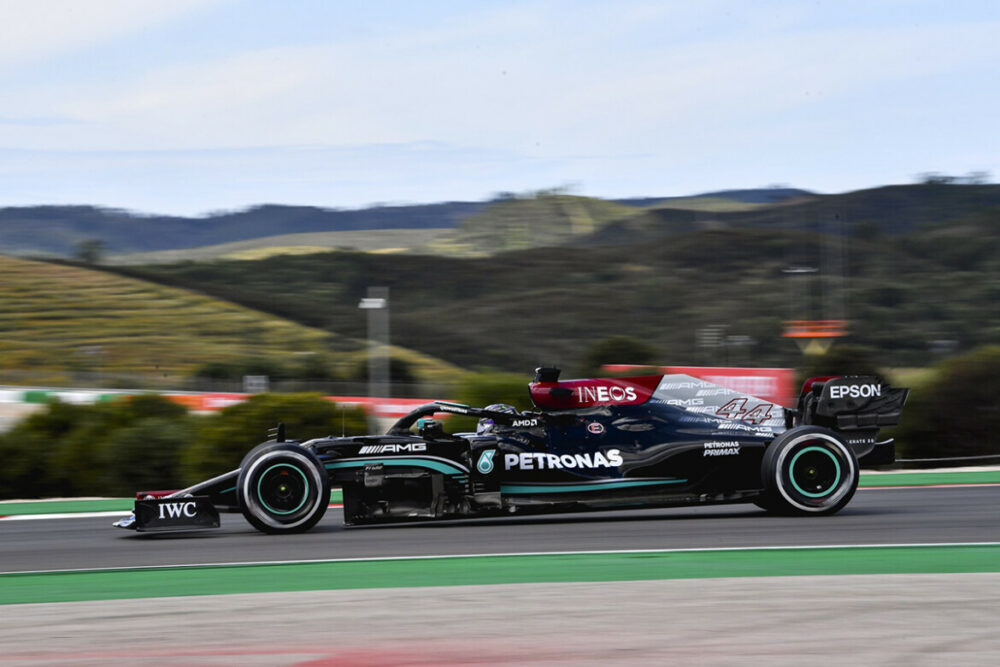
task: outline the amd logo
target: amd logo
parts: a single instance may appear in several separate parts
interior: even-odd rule
[[[854,398],[869,398],[881,396],[881,386],[876,384],[864,384],[862,385],[835,385],[830,388],[830,399],[838,399],[847,397]]]
[[[535,427],[539,425],[539,421],[536,417],[531,419],[523,419],[515,420],[511,423],[513,427]]]
[[[358,454],[376,454],[389,453],[412,452],[422,452],[426,451],[426,444],[422,443],[404,443],[400,444],[369,445],[361,447]]]
[[[197,514],[197,506],[195,502],[191,501],[186,502],[166,503],[159,504],[159,518],[162,519],[187,517],[194,518]]]

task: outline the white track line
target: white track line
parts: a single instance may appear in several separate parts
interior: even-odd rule
[[[2,515],[2,505],[0,505],[0,521],[15,521],[61,519],[116,517],[127,516],[132,510],[123,510],[92,512],[79,512],[32,514]],[[859,486],[857,491],[887,490],[939,489],[946,488],[971,488],[1000,487],[1000,483],[957,483],[953,484],[927,484],[907,485]],[[342,508],[343,504],[330,504],[329,508],[333,509]]]
[[[955,484],[930,484],[898,485],[872,486],[858,487],[857,491],[870,490],[905,489],[938,488],[971,488],[994,487],[1000,486],[1000,483],[957,483]]]
[[[89,518],[112,517],[119,517],[126,516],[132,513],[132,510],[121,510],[90,512],[78,512],[56,513],[3,515],[1,506],[0,509],[0,521],[15,521],[57,519]],[[330,504],[328,507],[332,509],[343,508],[343,504]]]
[[[115,511],[81,512],[63,513],[31,514],[22,514],[16,515],[0,516],[0,520],[5,521],[18,521],[33,520],[56,519],[81,518],[118,517],[130,515],[131,510],[117,510]]]
[[[124,510],[93,512],[80,512],[2,515],[2,505],[0,505],[0,521],[16,521],[85,518],[118,517],[125,516],[131,513],[131,510]],[[891,490],[936,489],[949,488],[969,488],[1000,487],[1000,483],[958,483],[954,484],[930,484],[908,485],[864,486],[859,486],[856,491]],[[335,509],[342,508],[343,504],[330,504],[328,508]],[[648,509],[671,509],[662,507]]]

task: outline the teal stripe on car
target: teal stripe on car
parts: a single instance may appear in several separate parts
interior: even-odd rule
[[[501,492],[511,494],[532,494],[559,493],[583,491],[601,491],[610,489],[631,488],[647,486],[685,483],[687,479],[675,479],[673,480],[613,480],[583,484],[559,484],[547,485],[515,484],[511,485],[501,484]]]
[[[462,474],[468,472],[456,466],[440,461],[427,459],[411,458],[384,457],[342,461],[335,461],[325,464],[326,469],[336,469],[362,467],[369,464],[379,464],[397,466],[409,466],[426,468],[449,475]]]

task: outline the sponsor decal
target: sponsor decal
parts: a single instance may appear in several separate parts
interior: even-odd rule
[[[772,396],[778,392],[778,382],[776,377],[758,376],[716,375],[710,375],[705,378],[713,383],[727,387],[735,391],[756,396]]]
[[[527,452],[518,454],[512,453],[504,454],[504,466],[506,470],[548,470],[590,468],[608,468],[620,466],[623,460],[618,449],[610,449],[605,452],[595,452],[591,454],[566,454],[562,455],[543,453]]]
[[[772,410],[775,406],[770,403],[748,403],[747,398],[738,398],[730,401],[718,409],[715,413],[718,416],[730,419],[736,419],[756,424],[764,422],[772,418]]]
[[[745,431],[753,433],[773,433],[773,428],[769,426],[750,426],[736,422],[723,422],[718,425],[719,430],[732,430]]]
[[[193,518],[197,515],[196,507],[196,503],[192,501],[187,502],[165,503],[159,504],[159,519],[180,518],[184,517]]]
[[[539,425],[539,421],[536,417],[531,419],[523,419],[515,420],[511,423],[513,427],[535,427]]]
[[[461,404],[444,401],[437,401],[438,406],[440,407],[442,412],[446,412],[460,414],[470,414],[470,410],[469,406]]]
[[[668,405],[683,407],[698,406],[704,406],[704,398],[693,398],[691,399],[668,399],[664,402]]]
[[[369,445],[361,447],[358,453],[359,455],[372,454],[411,452],[422,452],[426,451],[426,444],[422,443],[403,443],[401,444]]]
[[[655,430],[655,425],[651,423],[645,422],[615,421],[614,426],[619,430],[629,432],[646,432]]]
[[[577,400],[581,403],[617,403],[632,402],[637,400],[637,393],[633,387],[608,386],[580,386],[576,388],[577,396]]]
[[[484,475],[492,472],[494,468],[493,459],[497,450],[488,450],[483,451],[477,462],[477,470]]]
[[[704,443],[704,452],[703,456],[707,457],[712,456],[723,456],[738,455],[740,450],[740,444],[736,441],[713,441]]]
[[[600,435],[605,433],[605,428],[602,423],[596,422],[590,422],[587,426],[587,431],[592,434],[596,435]]]
[[[849,397],[852,398],[871,398],[881,396],[881,385],[875,384],[863,384],[859,385],[855,384],[853,385],[834,385],[829,388],[831,399],[837,399]]]
[[[701,389],[697,392],[696,396],[701,397],[711,397],[723,395],[728,395],[736,392],[733,390],[722,387],[712,389]]]
[[[661,382],[658,387],[659,390],[695,389],[714,387],[712,383],[704,381],[688,381],[684,382]]]

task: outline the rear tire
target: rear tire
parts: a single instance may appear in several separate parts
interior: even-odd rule
[[[762,462],[762,477],[765,491],[756,504],[771,512],[796,515],[826,515],[836,513],[850,501],[857,489],[859,477],[858,462],[853,452],[834,431],[818,427],[805,426],[793,428],[778,436],[766,449]]]
[[[325,513],[330,499],[330,484],[327,472],[313,451],[291,443],[265,443],[248,452],[240,467],[236,491],[240,510],[249,523],[261,531],[274,534],[303,532],[313,527]]]

